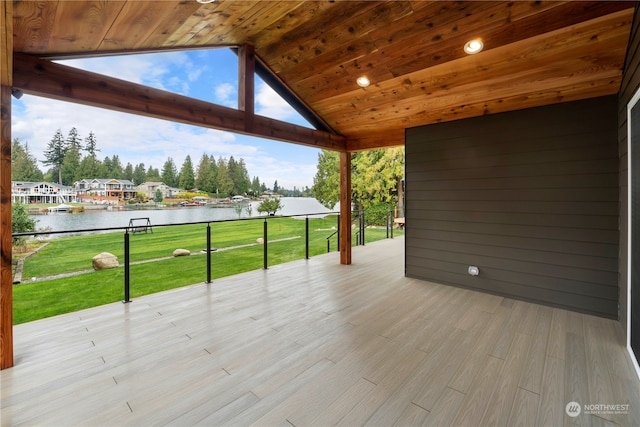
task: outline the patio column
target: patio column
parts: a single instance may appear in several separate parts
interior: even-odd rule
[[[340,238],[339,246],[340,250],[340,263],[347,265],[352,264],[352,258],[351,247],[352,249],[351,216],[351,193],[352,189],[351,182],[351,152],[341,152],[340,155]]]
[[[0,55],[0,211],[0,369],[5,369],[13,366],[13,342],[12,293],[13,281],[12,276],[11,197],[11,93],[13,81],[13,22],[12,18],[13,6],[13,1],[1,1],[0,6],[0,32],[2,39]]]

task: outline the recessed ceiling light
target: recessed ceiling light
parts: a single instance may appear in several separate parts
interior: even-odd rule
[[[206,4],[211,3],[217,1],[215,0],[195,0],[199,3],[202,4]]]
[[[368,87],[370,84],[370,79],[365,76],[361,76],[356,79],[356,83],[361,87]]]
[[[464,51],[468,54],[474,54],[479,52],[483,50],[484,45],[481,39],[475,39],[468,41],[464,46]]]

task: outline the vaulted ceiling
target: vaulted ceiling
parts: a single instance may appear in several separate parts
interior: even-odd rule
[[[193,0],[123,1],[17,1],[13,2],[13,51],[43,59],[227,46],[253,46],[259,66],[273,74],[299,104],[307,108],[328,131],[342,137],[332,148],[356,150],[404,144],[404,128],[617,93],[620,85],[635,2],[529,1],[494,2],[396,1],[248,1],[220,0],[204,5]],[[471,56],[463,52],[463,44],[474,38],[482,38],[484,50]],[[355,80],[364,74],[372,81],[369,87],[361,88]],[[19,83],[20,67],[15,68],[16,79]]]

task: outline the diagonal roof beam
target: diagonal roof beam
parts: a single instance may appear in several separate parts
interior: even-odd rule
[[[130,82],[70,67],[24,54],[14,53],[13,72],[13,87],[27,93],[39,96],[167,120],[192,125],[294,143],[311,147],[339,151],[346,151],[346,139],[342,136],[304,127],[254,114],[250,111],[243,111],[222,106]]]

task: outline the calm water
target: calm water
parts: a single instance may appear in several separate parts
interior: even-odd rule
[[[165,224],[172,224],[233,219],[237,219],[238,215],[233,207],[215,208],[208,206],[201,207],[190,207],[150,210],[131,210],[119,211],[99,210],[76,214],[64,213],[51,213],[47,215],[35,215],[31,217],[37,220],[36,229],[48,228],[53,231],[79,230],[96,228],[127,227],[131,218],[148,217],[152,225]],[[331,212],[313,198],[290,198],[282,197],[280,203],[284,206],[277,215],[294,215],[314,213],[318,214]],[[259,216],[257,210],[259,202],[251,202],[253,217]],[[242,211],[241,218],[248,218],[247,211]]]

